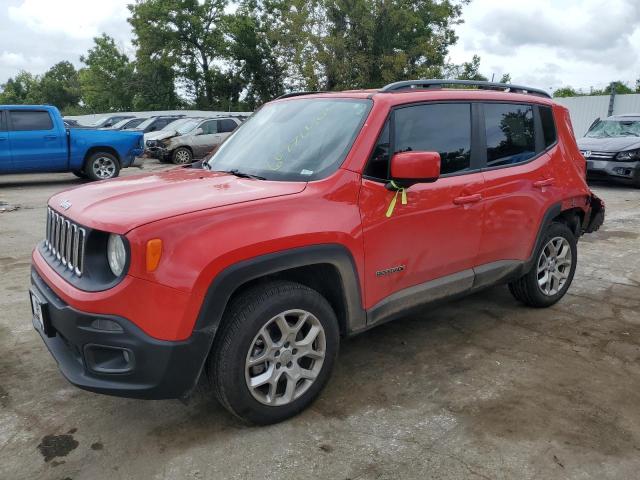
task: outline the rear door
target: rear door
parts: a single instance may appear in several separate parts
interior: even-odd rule
[[[13,168],[19,171],[64,171],[68,168],[66,129],[57,129],[49,111],[36,109],[17,109],[8,111],[9,140],[12,158]]]
[[[473,281],[472,269],[477,255],[482,223],[482,204],[478,192],[482,189],[483,177],[472,147],[472,139],[477,135],[471,121],[474,109],[470,103],[431,103],[399,107],[393,111],[380,137],[364,173],[359,201],[361,212],[365,251],[366,299],[367,309],[379,304],[384,298],[404,289],[458,273],[459,281],[451,284],[447,281],[440,290],[452,293],[470,288]],[[384,188],[388,177],[390,152],[410,151],[439,151],[442,160],[441,177],[433,183],[416,184],[408,189],[406,206],[398,199],[393,213],[387,218],[386,213],[394,193]]]
[[[6,112],[1,110],[0,111],[0,173],[6,173],[11,171],[12,167],[11,154],[8,134],[7,127]]]
[[[485,141],[482,152],[486,166],[483,170],[484,182],[482,193],[485,210],[482,235],[478,255],[478,264],[483,265],[504,260],[524,261],[529,258],[544,214],[554,202],[554,179],[549,156],[555,147],[555,135],[545,140],[539,108],[549,108],[532,104],[486,102],[480,105],[483,111],[481,118],[484,123]]]

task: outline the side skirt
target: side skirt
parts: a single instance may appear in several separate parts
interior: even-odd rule
[[[506,283],[522,276],[526,270],[526,262],[513,260],[504,260],[483,265],[449,275],[421,284],[407,288],[395,293],[384,299],[367,311],[367,326],[352,333],[357,333],[386,322],[405,316],[409,313],[426,306],[465,296],[479,290],[495,285]]]

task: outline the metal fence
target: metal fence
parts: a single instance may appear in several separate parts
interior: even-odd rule
[[[579,138],[583,136],[595,119],[600,118],[602,119],[608,117],[611,110],[613,115],[621,114],[636,113],[640,114],[640,94],[618,94],[613,96],[613,100],[610,95],[598,96],[584,96],[576,97],[554,98],[556,102],[566,106],[569,110],[575,134]]]

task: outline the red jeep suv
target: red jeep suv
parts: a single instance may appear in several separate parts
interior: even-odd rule
[[[189,167],[95,183],[58,194],[49,200],[45,238],[33,252],[31,300],[34,324],[69,382],[93,392],[141,398],[184,398],[192,392],[202,374],[210,378],[219,401],[234,415],[254,423],[274,423],[296,414],[309,405],[326,384],[337,356],[340,339],[407,314],[412,309],[505,283],[517,300],[531,307],[548,307],[564,297],[576,269],[578,238],[603,224],[604,205],[585,184],[585,160],[577,148],[567,109],[552,102],[544,91],[512,85],[444,80],[396,82],[379,90],[289,94],[265,105],[246,122],[200,167]]]

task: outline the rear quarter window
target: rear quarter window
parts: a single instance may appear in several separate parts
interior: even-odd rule
[[[557,138],[556,129],[553,114],[552,108],[547,106],[539,106],[540,117],[541,121],[544,141],[545,148],[547,148],[555,143]]]
[[[508,104],[493,103],[484,105],[487,152],[487,164],[488,168],[523,163],[536,156],[534,119],[532,106],[525,104]]]
[[[10,112],[11,118],[12,131],[24,131],[51,130],[53,127],[53,123],[49,113],[46,111],[14,110]]]

